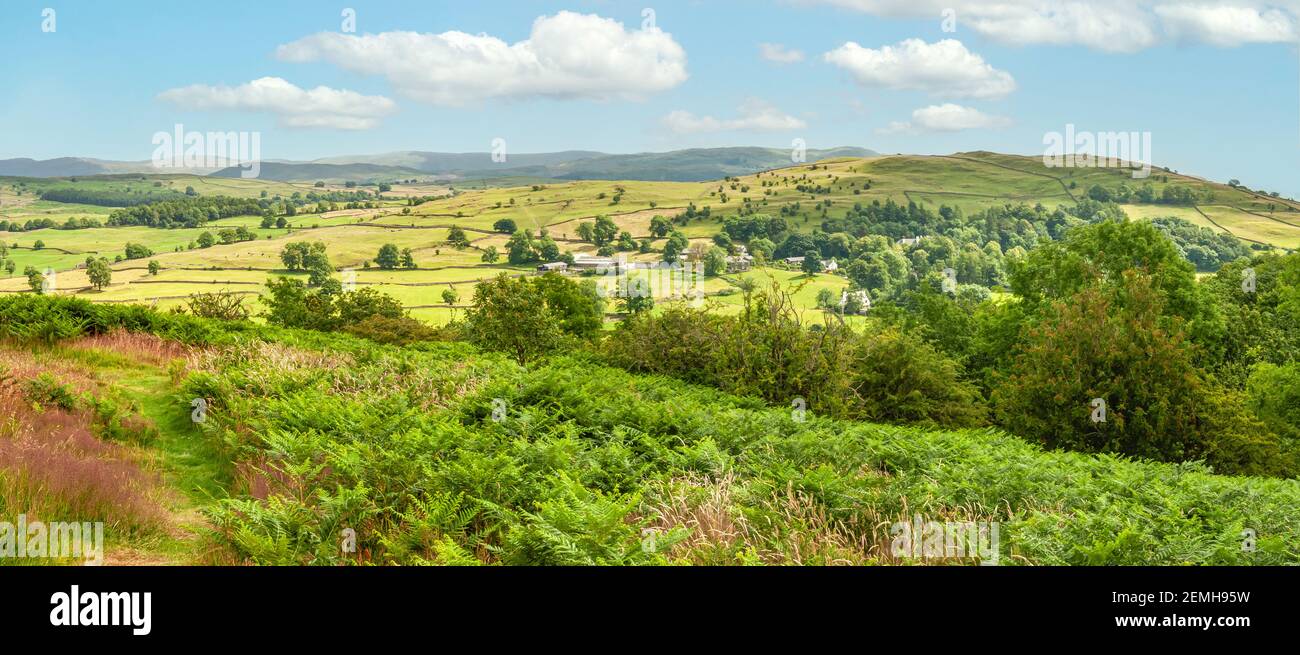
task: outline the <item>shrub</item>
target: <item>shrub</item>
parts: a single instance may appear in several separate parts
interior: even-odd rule
[[[192,294],[187,300],[187,307],[192,315],[203,318],[236,321],[246,320],[250,315],[249,309],[244,306],[244,296],[227,291],[221,291],[210,293],[200,293]]]
[[[404,316],[392,317],[376,314],[367,317],[359,322],[347,325],[344,329],[348,333],[380,343],[396,345],[407,345],[415,342],[436,340],[440,338],[440,332],[415,319]]]

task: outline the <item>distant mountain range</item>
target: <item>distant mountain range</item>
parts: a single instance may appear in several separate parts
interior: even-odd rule
[[[682,150],[658,153],[612,154],[588,151],[570,151],[551,153],[509,154],[503,162],[494,162],[490,153],[445,153],[406,151],[375,155],[329,157],[307,162],[268,160],[261,163],[260,179],[278,181],[391,181],[409,179],[465,180],[504,177],[529,177],[566,180],[601,179],[656,181],[704,181],[791,165],[790,149],[751,147],[729,147]],[[37,177],[63,177],[114,174],[154,174],[172,172],[153,168],[150,162],[125,162],[69,157],[39,161],[25,158],[0,160],[0,176]],[[858,147],[841,147],[805,152],[809,163],[831,158],[872,156],[876,152]],[[217,170],[190,171],[220,177],[239,177],[243,169],[234,167]]]

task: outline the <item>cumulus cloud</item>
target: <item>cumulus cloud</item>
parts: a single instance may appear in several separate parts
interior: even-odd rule
[[[639,99],[681,84],[687,78],[685,50],[668,34],[653,25],[632,32],[618,22],[603,17],[563,11],[553,16],[542,16],[534,21],[529,38],[512,44],[485,34],[473,35],[455,30],[438,34],[399,31],[363,35],[323,32],[278,47],[277,58],[292,62],[327,61],[352,72],[384,76],[400,94],[431,104],[455,106],[474,104],[484,100],[541,97],[564,99]]]
[[[763,43],[759,45],[761,58],[770,62],[784,64],[798,63],[804,61],[805,55],[802,51],[795,49],[790,49],[781,44]]]
[[[720,119],[710,116],[699,116],[687,111],[680,110],[671,112],[662,119],[663,124],[671,131],[677,134],[707,133],[729,131],[774,132],[807,128],[806,122],[796,117],[788,115],[767,103],[757,100],[749,100],[739,108],[739,117],[732,119]]]
[[[1226,47],[1252,43],[1296,40],[1295,18],[1300,9],[1300,0],[1242,0],[1226,3],[1210,3],[1205,0],[1003,0],[994,3],[981,0],[801,0],[807,4],[827,4],[884,17],[939,20],[944,10],[951,9],[955,12],[957,31],[969,30],[1002,43],[1013,45],[1079,45],[1105,52],[1128,53],[1151,47],[1170,37],[1187,42],[1197,42]]]
[[[1282,10],[1276,9],[1261,10],[1249,7],[1224,5],[1160,5],[1155,8],[1155,12],[1162,20],[1168,34],[1181,41],[1202,42],[1221,47],[1232,47],[1252,43],[1290,42],[1296,40],[1297,34],[1294,19]]]
[[[907,39],[894,46],[885,45],[878,49],[866,48],[852,41],[823,55],[826,61],[847,71],[860,84],[894,89],[923,91],[938,96],[988,98],[1005,96],[1016,89],[1016,83],[1009,73],[994,68],[978,55],[969,51],[959,40],[947,39],[930,44],[920,39]]]
[[[893,122],[880,132],[888,134],[896,134],[900,133],[913,134],[931,132],[951,132],[974,129],[995,129],[1009,126],[1012,122],[1008,118],[986,114],[976,109],[950,103],[932,105],[914,110],[909,122]]]
[[[340,90],[322,86],[307,91],[279,77],[265,77],[235,87],[198,84],[166,90],[158,98],[188,109],[205,110],[227,110],[268,112],[278,116],[282,124],[290,127],[362,130],[377,127],[378,119],[393,112],[397,106],[391,99],[381,96],[368,96],[347,90]]]

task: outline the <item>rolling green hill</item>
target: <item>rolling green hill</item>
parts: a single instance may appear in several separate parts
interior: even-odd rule
[[[15,384],[0,386],[0,401],[15,409],[5,429],[24,435],[40,424],[44,442],[57,443],[80,428],[97,449],[60,449],[41,459],[0,444],[5,465],[25,475],[0,478],[0,508],[106,521],[108,564],[842,565],[846,564],[1159,565],[1279,565],[1299,562],[1300,483],[1290,480],[1215,475],[1199,465],[1133,461],[1110,455],[1051,452],[995,429],[927,430],[807,415],[664,377],[631,374],[579,356],[563,356],[527,368],[459,342],[397,348],[337,335],[220,323],[61,299],[0,297],[0,365]],[[994,551],[929,559],[893,549],[891,526],[925,520],[1000,524]],[[47,344],[14,345],[13,335],[34,334],[46,323],[78,325]],[[350,555],[336,546],[342,526],[355,529],[360,547]],[[1259,536],[1250,553],[1240,546],[1244,528]],[[50,477],[68,469],[86,474],[50,485]]]
[[[146,302],[165,307],[181,304],[189,293],[222,289],[256,294],[267,275],[280,273],[279,253],[285,243],[304,240],[325,242],[335,268],[356,268],[357,283],[398,296],[418,317],[441,324],[459,310],[445,305],[439,295],[448,287],[468,299],[476,282],[501,273],[524,274],[533,267],[480,261],[487,247],[504,253],[509,236],[494,231],[495,222],[509,218],[521,229],[548,230],[563,251],[595,253],[595,245],[578,240],[577,225],[603,215],[658,252],[666,240],[649,234],[653,216],[678,217],[691,206],[710,209],[709,218],[696,218],[677,226],[694,244],[708,244],[727,218],[757,213],[784,216],[794,232],[811,233],[828,220],[840,219],[873,202],[913,203],[936,213],[945,204],[968,214],[1009,205],[1074,206],[1095,184],[1112,190],[1149,184],[1157,197],[1167,187],[1184,187],[1198,192],[1204,204],[1126,203],[1119,206],[1135,220],[1173,216],[1247,242],[1289,248],[1300,246],[1300,210],[1291,202],[1158,169],[1146,180],[1135,180],[1117,169],[1047,169],[1039,158],[978,152],[941,156],[884,156],[834,159],[714,182],[564,181],[519,180],[520,186],[461,188],[453,195],[409,207],[406,198],[440,195],[448,191],[442,184],[397,185],[376,208],[298,213],[285,228],[260,229],[258,217],[227,219],[201,229],[161,230],[140,227],[10,232],[4,239],[17,266],[14,276],[0,281],[0,293],[25,291],[28,281],[19,275],[26,266],[59,270],[60,291],[106,302]],[[275,198],[346,189],[337,184],[317,189],[313,184],[196,176],[121,176],[68,179],[0,178],[0,219],[20,223],[45,217],[60,223],[75,216],[106,220],[111,208],[39,201],[42,190],[72,186],[140,194],[194,190],[201,195]],[[115,257],[131,241],[152,248],[163,272],[149,277],[141,260],[116,263],[112,284],[96,292],[76,266],[88,255]],[[386,242],[412,250],[418,269],[387,272],[364,268]],[[240,226],[253,230],[258,240],[189,250],[201,234]],[[734,166],[754,166],[782,153],[739,148]],[[472,247],[458,251],[444,243],[452,225],[467,229]],[[659,252],[625,254],[633,261],[657,262]],[[840,286],[847,283],[842,273],[818,275]],[[654,165],[667,166],[684,154],[674,153]],[[726,292],[725,283],[705,292]],[[771,272],[786,275],[778,265]]]

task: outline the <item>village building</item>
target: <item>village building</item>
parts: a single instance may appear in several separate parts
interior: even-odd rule
[[[842,293],[839,305],[841,313],[843,313],[848,304],[851,293],[856,300],[859,307],[858,314],[863,315],[867,314],[871,307],[871,300],[866,290],[858,290],[850,292],[846,290]]]
[[[745,272],[751,270],[754,262],[754,257],[748,253],[746,246],[742,245],[736,245],[735,250],[736,254],[726,258],[726,268],[728,273],[732,273]]]
[[[584,254],[579,254],[574,256],[573,262],[568,268],[579,271],[594,271],[598,272],[615,271],[619,270],[619,263],[614,259],[610,257],[603,257]]]

